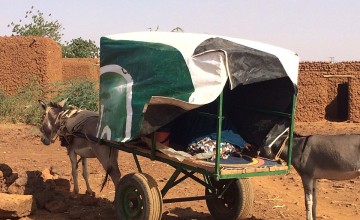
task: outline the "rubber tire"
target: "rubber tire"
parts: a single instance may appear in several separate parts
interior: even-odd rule
[[[141,173],[132,173],[124,176],[119,182],[116,188],[114,204],[116,213],[119,219],[126,220],[146,220],[151,219],[156,220],[160,220],[162,216],[162,205],[163,205],[161,193],[158,187],[156,182],[150,175]]]
[[[253,208],[254,198],[253,188],[249,179],[242,178],[240,179],[236,179],[229,187],[224,194],[222,198],[213,197],[206,199],[206,203],[209,211],[214,219],[222,220],[223,219],[231,220],[244,219],[248,217],[251,213]],[[230,180],[228,179],[224,179],[217,181],[213,180],[212,183],[213,185],[218,191],[220,193]],[[205,189],[205,195],[214,195],[209,189]]]

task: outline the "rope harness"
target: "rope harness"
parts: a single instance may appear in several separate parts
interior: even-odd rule
[[[283,142],[280,148],[279,148],[278,152],[275,157],[274,159],[277,160],[280,158],[280,154],[281,154],[283,150],[286,145],[287,141],[288,143],[289,136],[287,136]]]
[[[61,146],[69,146],[71,143],[73,134],[69,131],[67,129],[66,124],[67,126],[67,121],[69,118],[76,117],[77,114],[83,110],[81,110],[74,106],[70,106],[70,109],[68,109],[59,113],[58,117],[57,117],[55,122],[56,134],[56,135],[54,139],[54,142],[58,136],[61,142]]]
[[[55,122],[55,124],[57,131],[58,136],[63,135],[69,134],[69,133],[66,128],[66,123],[69,118],[74,117],[80,112],[83,110],[76,108],[78,107],[71,106],[71,108],[67,110],[60,112],[60,113],[57,118]]]
[[[287,136],[282,143],[274,159],[277,160],[280,158],[280,154],[281,154],[283,150],[286,145],[287,141],[288,143],[289,136]],[[289,131],[289,128],[286,128],[283,132],[278,135],[268,146],[265,146],[271,149],[272,145],[284,134]]]

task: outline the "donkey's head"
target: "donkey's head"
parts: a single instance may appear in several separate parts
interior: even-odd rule
[[[274,127],[270,130],[265,139],[263,147],[260,152],[260,156],[265,157],[270,159],[274,159],[284,141],[288,137],[289,131],[288,123],[286,121],[285,123],[281,122],[274,125]]]
[[[41,105],[44,110],[44,113],[42,117],[42,124],[40,130],[42,134],[41,140],[43,144],[48,145],[49,145],[54,142],[57,136],[57,131],[58,129],[56,125],[58,118],[60,114],[63,110],[64,105],[67,100],[68,99],[66,99],[62,101],[57,103],[50,103],[48,107],[43,101],[39,100],[39,104]]]

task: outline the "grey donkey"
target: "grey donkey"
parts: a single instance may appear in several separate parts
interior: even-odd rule
[[[321,135],[299,136],[294,133],[292,157],[291,163],[301,178],[305,195],[306,220],[316,220],[316,189],[317,179],[344,180],[355,178],[360,176],[360,135],[355,134],[331,135]],[[276,154],[278,154],[283,142],[287,140],[288,132],[285,132],[288,126],[284,123],[279,123],[274,126],[267,136],[261,155],[262,156],[274,159]],[[288,150],[286,146],[279,155],[282,160],[288,160]],[[272,147],[269,143],[273,143]]]
[[[81,123],[76,124],[76,132],[82,133],[85,137],[80,137],[72,134],[72,131],[65,129],[67,120],[71,119],[75,120],[77,116],[74,112],[65,110],[64,105],[67,99],[57,103],[50,103],[48,107],[43,101],[38,100],[44,111],[42,119],[42,124],[40,129],[42,134],[41,138],[42,144],[49,145],[55,141],[59,137],[66,147],[71,162],[72,174],[74,185],[73,192],[78,195],[79,191],[77,169],[78,165],[77,156],[78,154],[82,163],[82,174],[86,183],[87,190],[86,191],[87,194],[94,195],[94,193],[91,189],[89,182],[89,178],[87,168],[87,158],[97,158],[105,170],[106,172],[106,176],[104,180],[102,188],[103,188],[109,174],[116,188],[121,175],[118,165],[118,150],[91,140],[86,137],[95,137],[97,133],[97,124],[99,119],[98,114],[94,112],[87,111],[79,115],[84,115],[81,120]]]

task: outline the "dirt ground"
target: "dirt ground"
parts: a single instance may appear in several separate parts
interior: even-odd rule
[[[57,142],[49,146],[44,146],[40,141],[39,131],[35,127],[24,125],[4,125],[0,126],[0,164],[7,164],[15,172],[19,173],[33,171],[41,171],[52,166],[56,168],[61,178],[71,180],[70,162],[65,149]],[[296,172],[292,169],[289,175],[258,177],[251,178],[255,196],[254,208],[250,220],[268,220],[272,219],[279,220],[287,219],[292,220],[305,219],[304,196],[301,181]],[[69,192],[62,191],[62,197],[71,208],[61,213],[52,213],[44,209],[39,209],[33,214],[22,219],[30,219],[43,220],[52,219],[56,220],[81,218],[82,219],[115,219],[115,213],[112,206],[115,191],[112,182],[108,182],[103,191],[100,193],[101,183],[105,173],[96,159],[89,159],[89,168],[91,185],[96,194],[95,199],[90,203],[84,203],[84,196],[74,196]],[[319,219],[334,220],[353,220],[360,219],[360,178],[351,180],[341,181],[318,180],[318,198],[317,215]],[[179,203],[163,204],[163,220],[188,219],[212,219],[207,208],[205,201],[196,201]],[[296,125],[296,131],[303,134],[318,133],[360,133],[360,124],[344,123],[302,123]],[[174,170],[166,164],[139,157],[144,172],[154,177],[161,189],[170,177]],[[168,192],[165,198],[169,198],[200,195],[204,195],[204,187],[192,180],[186,180]],[[122,175],[137,171],[136,166],[132,155],[121,151],[119,155],[119,162]],[[86,188],[79,168],[80,193],[84,195]]]

